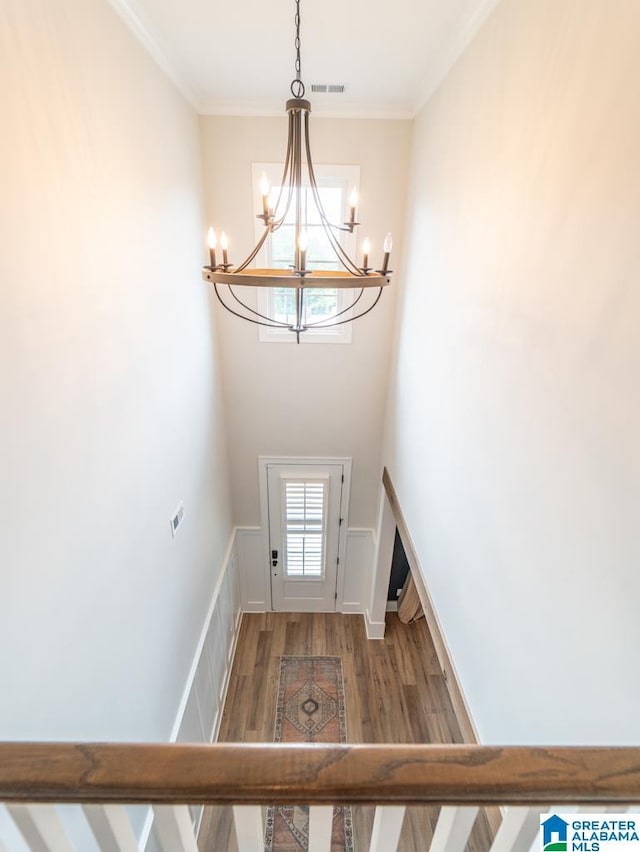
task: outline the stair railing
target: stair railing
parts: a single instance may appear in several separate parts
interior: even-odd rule
[[[406,805],[441,806],[429,852],[463,852],[480,806],[501,806],[503,815],[490,852],[528,852],[539,830],[540,814],[552,808],[571,806],[596,812],[622,811],[640,803],[640,748],[500,747],[469,745],[321,745],[243,744],[183,745],[172,744],[0,743],[0,800],[27,848],[37,852],[85,852],[74,847],[55,804],[81,804],[91,832],[101,852],[140,852],[125,804],[148,804],[154,807],[154,834],[163,852],[198,852],[190,805],[232,805],[239,852],[264,852],[263,806],[273,803],[310,805],[310,852],[330,852],[332,806],[342,804],[376,806],[370,852],[393,852],[397,849]],[[14,852],[3,844],[0,834],[0,852]]]

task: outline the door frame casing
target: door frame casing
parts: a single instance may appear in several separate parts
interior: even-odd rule
[[[273,611],[273,599],[271,581],[271,569],[270,556],[267,465],[285,465],[316,466],[343,465],[344,479],[342,486],[341,512],[342,522],[339,527],[338,540],[338,557],[336,593],[336,611],[341,613],[344,599],[344,580],[346,564],[346,551],[352,463],[352,457],[308,457],[280,456],[258,456],[258,474],[263,553],[264,579],[271,611]]]

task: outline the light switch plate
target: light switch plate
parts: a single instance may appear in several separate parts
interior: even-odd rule
[[[170,525],[172,537],[175,537],[182,522],[184,517],[184,507],[181,502],[174,515],[170,520]]]

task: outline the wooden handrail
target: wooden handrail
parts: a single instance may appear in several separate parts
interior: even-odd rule
[[[640,803],[640,748],[495,747],[460,745],[345,745],[217,744],[211,745],[18,743],[0,743],[0,801],[15,802],[223,804],[325,803],[489,805],[584,804]]]

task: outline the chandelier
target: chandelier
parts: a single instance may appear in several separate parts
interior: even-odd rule
[[[389,259],[392,248],[391,234],[384,239],[382,264],[378,270],[369,265],[371,247],[367,239],[362,245],[362,261],[360,265],[349,256],[340,241],[340,232],[352,233],[359,224],[356,220],[358,197],[354,188],[350,196],[348,222],[332,223],[325,213],[313,166],[309,130],[310,102],[304,98],[305,88],[301,78],[300,0],[295,0],[295,74],[290,89],[293,97],[285,102],[288,119],[288,138],[283,172],[275,203],[270,205],[271,188],[265,174],[261,179],[262,212],[256,216],[264,225],[261,236],[248,256],[237,267],[229,262],[229,248],[226,234],[222,232],[219,242],[213,227],[208,232],[209,264],[203,268],[203,279],[212,283],[217,297],[224,308],[235,316],[260,326],[294,333],[299,344],[301,334],[312,329],[326,329],[352,322],[370,312],[378,303],[384,286],[390,283]],[[234,288],[243,286],[292,289],[295,297],[295,322],[290,322],[255,310],[240,298]],[[288,269],[250,267],[269,237],[286,223],[290,224],[293,216],[294,262]],[[339,268],[334,270],[308,268],[314,258],[308,258],[307,206],[303,204],[303,192],[306,188],[317,211],[312,221],[320,223]],[[332,315],[307,323],[305,313],[305,292],[311,288],[352,289],[351,300],[347,307],[340,306]],[[219,285],[226,285],[226,300],[221,294]],[[218,247],[222,255],[220,264],[216,251]]]

